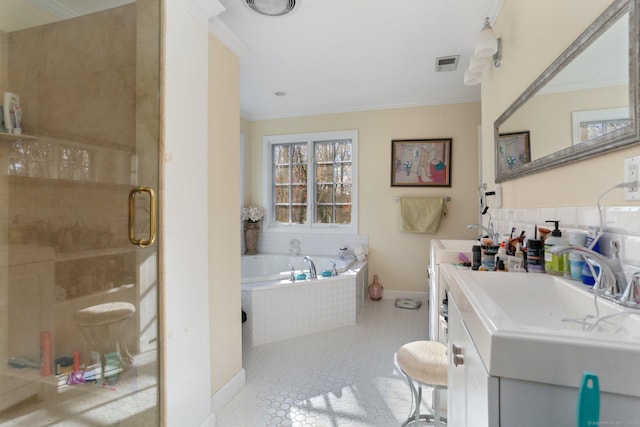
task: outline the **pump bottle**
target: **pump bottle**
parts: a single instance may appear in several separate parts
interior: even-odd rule
[[[544,247],[545,269],[548,274],[559,275],[564,275],[567,269],[566,266],[567,262],[564,255],[558,255],[550,252],[549,249],[553,246],[559,245],[560,246],[568,244],[567,239],[563,237],[561,232],[558,227],[560,221],[554,220],[547,220],[548,223],[554,223],[555,227],[551,234],[547,236],[544,243]]]

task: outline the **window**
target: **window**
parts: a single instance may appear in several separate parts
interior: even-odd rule
[[[343,231],[357,232],[357,131],[337,131],[329,132],[265,137],[265,191],[268,196],[268,204],[267,223],[270,230],[297,228],[319,229],[339,228]]]

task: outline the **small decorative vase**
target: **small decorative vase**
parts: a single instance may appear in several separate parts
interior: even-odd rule
[[[383,288],[382,284],[378,281],[378,276],[374,274],[374,278],[372,283],[368,285],[368,290],[369,298],[374,301],[377,301],[382,299],[383,292]]]
[[[247,221],[244,228],[245,234],[245,248],[246,246],[245,254],[250,255],[257,254],[258,241],[260,232],[260,222],[253,222]]]

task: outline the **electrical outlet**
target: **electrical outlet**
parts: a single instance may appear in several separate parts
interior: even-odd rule
[[[640,200],[640,181],[639,176],[640,156],[629,158],[624,159],[624,182],[636,182],[636,186],[624,189],[625,193],[625,200]]]

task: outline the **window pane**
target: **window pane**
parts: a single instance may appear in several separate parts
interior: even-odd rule
[[[340,203],[343,204],[345,203],[350,204],[352,201],[351,195],[352,187],[351,185],[342,185],[338,184],[340,185],[336,185],[336,203]]]
[[[292,218],[291,222],[294,223],[302,224],[306,223],[307,210],[306,206],[292,206]]]
[[[351,164],[337,164],[334,173],[334,182],[341,183],[352,183],[352,171]]]
[[[276,184],[285,184],[290,182],[289,179],[289,175],[290,167],[288,166],[275,166],[275,171],[274,175]]]
[[[351,148],[352,145],[350,141],[344,141],[340,142],[337,142],[335,146],[335,162],[349,161],[350,162],[352,158],[352,153]]]
[[[287,186],[276,186],[275,189],[275,193],[274,195],[276,204],[288,203],[290,201],[289,198],[289,187]]]
[[[306,184],[307,180],[307,165],[296,165],[298,166],[293,166],[292,171],[293,171],[292,178],[292,183],[297,184],[295,183],[299,183]]]
[[[307,148],[306,144],[294,144],[290,146],[292,151],[291,156],[291,163],[299,163],[306,164],[307,160]]]
[[[333,206],[329,205],[318,205],[316,212],[316,218],[315,223],[333,223]]]
[[[332,164],[325,164],[321,165],[317,165],[316,170],[316,183],[333,183],[334,168]]]
[[[289,223],[289,207],[287,206],[276,206],[275,211],[275,222],[284,223]]]
[[[334,159],[333,156],[332,144],[329,142],[315,142],[315,152],[316,162],[320,163],[325,162],[333,162]]]
[[[345,206],[336,206],[336,218],[335,223],[338,224],[350,224],[351,222],[351,207],[352,206],[349,205]]]
[[[333,184],[317,184],[316,187],[316,199],[318,203],[333,203],[333,188],[334,188]]]
[[[273,152],[274,164],[289,164],[289,145],[273,145]]]
[[[307,196],[306,185],[295,185],[297,186],[292,186],[292,198],[293,198],[292,202],[294,203],[301,204],[301,203],[306,204],[307,200]]]

